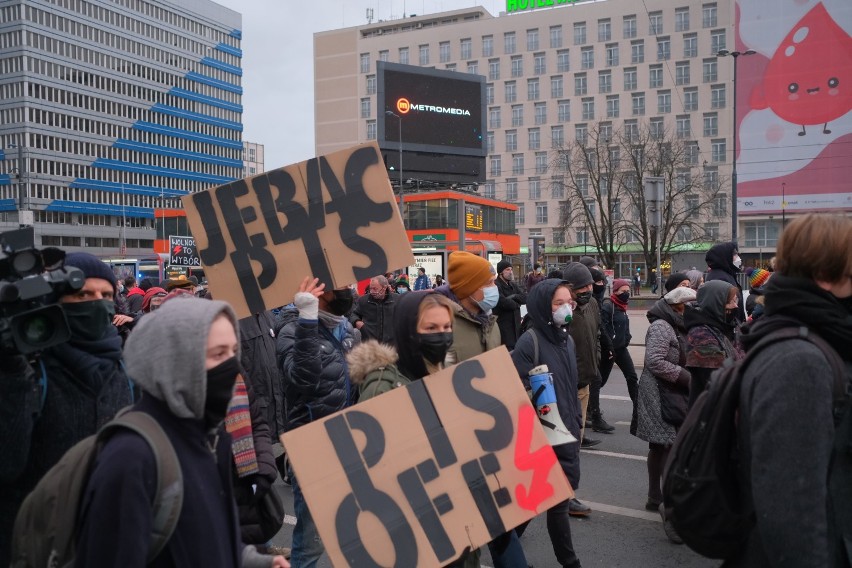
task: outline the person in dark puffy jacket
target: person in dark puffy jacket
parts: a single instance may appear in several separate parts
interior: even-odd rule
[[[737,321],[742,324],[746,319],[742,288],[736,276],[742,269],[742,261],[738,253],[737,243],[732,242],[715,244],[707,253],[705,257],[709,270],[705,278],[705,282],[720,280],[736,287],[738,291],[738,307],[735,311]]]
[[[371,278],[367,292],[356,300],[354,308],[349,316],[349,320],[355,328],[359,330],[363,340],[372,339],[390,345],[395,345],[394,330],[394,315],[396,306],[401,296],[393,292],[387,279],[382,275]]]
[[[290,431],[343,409],[357,402],[357,389],[351,384],[345,356],[360,340],[360,332],[354,329],[345,316],[353,306],[353,292],[351,288],[328,290],[316,279],[305,278],[294,298],[294,308],[286,308],[280,312],[276,325],[278,366],[282,370],[286,410],[285,431]],[[293,533],[291,559],[294,566],[311,565],[323,555],[324,548],[296,477],[290,472],[296,521]]]

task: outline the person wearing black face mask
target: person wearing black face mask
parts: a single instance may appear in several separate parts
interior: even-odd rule
[[[375,339],[383,343],[393,345],[395,341],[393,330],[393,323],[396,306],[401,296],[390,291],[388,280],[382,275],[371,278],[367,292],[358,298],[348,320],[361,332],[363,340]]]
[[[0,484],[0,566],[9,565],[12,526],[21,503],[42,477],[75,443],[93,434],[121,408],[133,403],[135,391],[121,364],[122,342],[113,323],[115,316],[115,277],[109,266],[88,253],[71,253],[65,257],[65,266],[80,269],[85,279],[82,287],[58,298],[71,332],[70,340],[42,350],[38,363],[32,366],[24,356],[16,353],[0,353],[0,398],[3,402],[0,418],[0,440],[10,441],[12,449],[5,449]]]
[[[278,365],[283,374],[282,381],[286,408],[284,430],[289,431],[334,413],[356,403],[359,391],[352,387],[345,355],[361,341],[361,335],[344,316],[352,308],[353,294],[349,287],[329,291],[317,279],[305,278],[294,298],[293,307],[287,307],[279,313],[275,326]],[[315,561],[323,554],[324,549],[296,478],[290,470],[290,477],[293,490],[296,525],[293,532],[291,558],[294,565],[298,566]]]
[[[145,395],[132,409],[148,416],[160,426],[177,454],[183,481],[180,515],[174,530],[162,551],[155,558],[151,566],[179,566],[199,564],[205,566],[289,566],[283,557],[261,556],[253,546],[244,546],[240,540],[231,475],[232,452],[231,439],[223,424],[241,368],[236,316],[227,303],[186,296],[171,298],[159,309],[146,316],[133,331],[125,348],[125,365]],[[134,431],[122,431],[109,438],[100,451],[83,495],[76,562],[86,566],[116,566],[125,564],[127,551],[132,550],[145,559],[151,541],[139,537],[151,528],[157,481],[157,460],[146,442]]]

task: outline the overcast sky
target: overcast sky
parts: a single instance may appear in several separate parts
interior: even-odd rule
[[[269,170],[314,157],[313,54],[313,33],[366,24],[366,8],[373,8],[374,21],[395,19],[406,13],[421,15],[482,5],[495,16],[505,7],[505,0],[328,0],[309,1],[288,0],[215,0],[221,4],[242,14],[244,136],[244,140],[265,144],[265,168]]]

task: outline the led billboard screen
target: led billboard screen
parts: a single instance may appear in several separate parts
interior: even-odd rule
[[[437,153],[470,156],[485,156],[484,130],[485,126],[485,77],[481,76],[378,61],[377,72],[378,141],[381,148],[390,150],[399,148],[401,122],[402,147],[404,151]]]

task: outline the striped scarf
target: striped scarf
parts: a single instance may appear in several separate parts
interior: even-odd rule
[[[239,478],[258,473],[259,469],[253,440],[251,418],[249,406],[249,399],[246,385],[242,376],[238,374],[225,420],[225,428],[232,438],[232,451]]]

